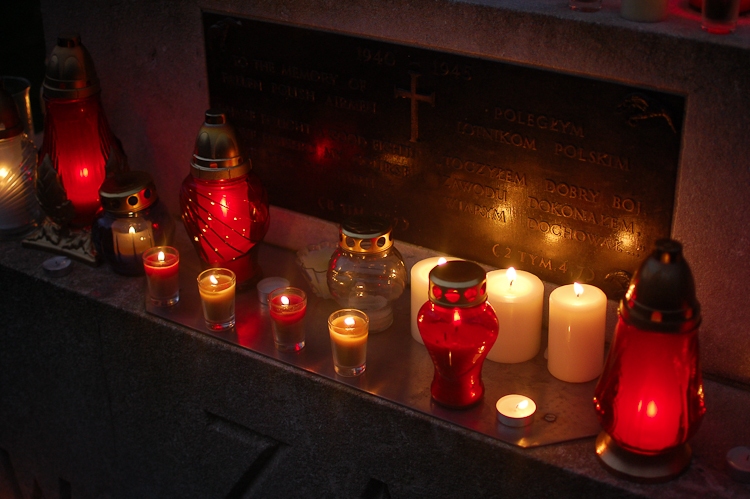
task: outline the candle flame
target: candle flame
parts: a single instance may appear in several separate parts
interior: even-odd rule
[[[136,233],[134,232],[136,232],[134,227],[132,226],[130,226],[128,231],[131,235]]]
[[[0,168],[0,177],[2,178],[6,178],[10,172],[7,168],[3,167],[4,168]]]
[[[160,262],[164,262],[165,260],[165,255],[163,251],[159,251],[157,256],[157,260]]]
[[[447,263],[447,259],[443,257],[440,257],[437,263],[438,267],[439,266],[444,264]]]
[[[280,299],[280,300],[283,306],[284,304],[285,306],[290,304],[290,301],[288,297],[284,295],[282,295]]]
[[[89,172],[88,168],[85,167],[80,170],[80,177],[82,178],[86,178],[89,176]]]
[[[647,406],[646,411],[647,416],[651,418],[653,418],[657,413],[657,407],[654,401],[650,401]]]
[[[455,323],[460,323],[461,319],[461,317],[460,313],[458,309],[455,309],[453,315],[454,324]]]
[[[214,285],[218,285],[219,283],[219,282],[214,275],[210,275],[209,278],[210,282]]]
[[[529,405],[529,401],[526,399],[524,399],[516,405],[516,409],[518,410],[522,410],[527,408]]]
[[[517,273],[515,269],[513,267],[509,267],[506,272],[506,275],[509,281],[509,286],[512,286],[513,283],[517,277]]]
[[[582,285],[576,282],[574,284],[574,291],[576,295],[576,297],[580,297],[580,296],[584,291],[584,289]]]
[[[345,325],[351,327],[355,325],[355,319],[352,317],[346,317],[344,320]]]

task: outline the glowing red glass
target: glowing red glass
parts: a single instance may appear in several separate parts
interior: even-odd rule
[[[99,189],[106,176],[105,166],[108,160],[114,138],[111,132],[101,105],[99,93],[80,99],[65,99],[45,98],[46,108],[44,139],[40,159],[49,156],[65,190],[67,198],[74,207],[75,216],[71,223],[75,226],[90,226],[100,205]]]
[[[603,428],[619,446],[636,453],[652,455],[683,444],[696,432],[705,412],[701,373],[699,363],[698,328],[685,332],[659,332],[642,330],[628,323],[621,317],[616,328],[614,341],[602,375],[596,387],[594,402],[596,411]]]
[[[201,259],[209,265],[225,267],[234,271],[239,282],[249,279],[255,272],[249,253],[256,244],[261,241],[268,229],[269,220],[268,205],[265,191],[256,176],[252,174],[246,174],[234,179],[200,179],[189,174],[184,181],[180,193],[180,201],[183,220],[188,233]]]

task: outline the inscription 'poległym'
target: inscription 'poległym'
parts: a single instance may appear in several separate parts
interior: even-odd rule
[[[634,270],[656,239],[670,235],[685,100],[681,96],[488,60],[254,20],[235,20],[224,15],[203,13],[211,106],[227,108],[273,204],[337,222],[349,215],[368,212],[395,221],[395,238],[500,267],[515,266],[556,283],[591,282],[615,298],[627,284],[626,275]],[[660,116],[659,120],[640,119],[651,114]]]

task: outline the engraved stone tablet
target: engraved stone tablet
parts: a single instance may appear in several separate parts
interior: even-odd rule
[[[336,222],[356,212],[378,214],[394,221],[395,238],[499,267],[516,266],[554,283],[587,282],[601,287],[611,298],[621,295],[631,274],[658,238],[670,236],[685,100],[682,96],[598,80],[420,48],[271,23],[203,13],[211,106],[224,108],[235,125],[273,204]]]

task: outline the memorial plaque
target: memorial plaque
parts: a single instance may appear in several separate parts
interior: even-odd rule
[[[685,100],[683,96],[490,60],[261,21],[203,13],[211,106],[225,108],[275,205],[336,222],[355,213],[377,214],[393,220],[395,238],[499,267],[515,266],[554,283],[587,282],[601,287],[611,298],[621,295],[631,274],[658,238],[670,236]]]

